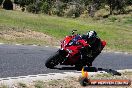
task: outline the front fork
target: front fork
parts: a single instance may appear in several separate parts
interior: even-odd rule
[[[63,63],[66,59],[67,54],[68,56],[68,51],[67,53],[64,49],[60,49],[57,51],[59,51],[61,63]]]

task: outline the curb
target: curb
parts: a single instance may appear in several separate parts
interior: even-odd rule
[[[67,77],[75,77],[73,76],[77,77],[75,76],[79,77],[81,74],[81,72],[76,72],[78,73],[74,72],[76,73],[72,72],[65,72],[61,73],[56,73],[42,74],[34,75],[22,76],[14,77],[0,78],[0,84],[3,85],[7,85],[11,87],[12,86],[15,84],[23,82],[21,83],[30,83],[34,81],[40,81],[38,80],[45,81],[56,79],[65,79]]]
[[[81,71],[77,71],[75,72],[68,72],[58,73],[54,73],[42,74],[34,75],[22,76],[14,77],[0,78],[0,84],[5,85],[12,86],[17,83],[22,83],[20,82],[25,83],[30,83],[34,81],[40,81],[38,80],[45,81],[57,79],[66,79],[68,77],[77,77],[81,76]],[[99,71],[97,72],[89,72],[89,75],[94,75],[108,73],[104,71]],[[132,72],[132,69],[125,69],[123,70],[116,70],[119,72]]]

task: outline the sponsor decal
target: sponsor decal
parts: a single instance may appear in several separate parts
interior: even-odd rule
[[[131,81],[127,79],[90,79],[87,71],[84,71],[84,68],[82,68],[82,77],[80,81],[80,83],[82,86],[91,85],[108,85],[112,86],[110,85],[119,86],[126,86],[124,85],[128,86],[126,85],[131,85]]]

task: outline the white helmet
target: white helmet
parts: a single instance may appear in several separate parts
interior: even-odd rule
[[[94,31],[90,31],[87,33],[89,39],[90,38],[98,36],[96,35],[98,34]]]

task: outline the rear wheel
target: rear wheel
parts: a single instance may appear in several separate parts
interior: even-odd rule
[[[59,51],[57,51],[57,52],[46,60],[45,66],[48,68],[55,68],[53,67],[59,64],[60,54],[59,56]]]

